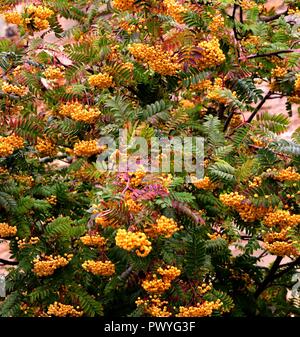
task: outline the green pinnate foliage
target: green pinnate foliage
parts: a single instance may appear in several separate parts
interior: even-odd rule
[[[66,0],[42,1],[40,7],[26,4],[17,15],[14,7],[19,1],[2,1],[4,19],[18,28],[18,35],[0,40],[0,66],[2,70],[0,85],[0,238],[8,241],[15,266],[7,276],[7,296],[0,306],[0,316],[42,317],[63,315],[58,310],[53,314],[50,309],[56,302],[68,308],[67,316],[152,316],[151,294],[167,305],[165,313],[158,305],[156,315],[180,316],[181,311],[198,316],[281,316],[300,315],[297,297],[287,301],[286,291],[292,288],[294,271],[299,267],[299,129],[287,137],[295,106],[299,101],[299,35],[297,23],[286,18],[288,12],[278,17],[255,2],[234,4],[230,1],[144,1],[78,1],[71,3]],[[203,179],[193,180],[194,176],[185,170],[175,172],[176,153],[171,155],[170,172],[149,172],[142,167],[130,172],[104,171],[96,156],[106,149],[97,147],[97,141],[103,136],[118,138],[120,129],[127,130],[130,156],[140,161],[136,137],[142,137],[149,146],[153,137],[169,140],[197,136],[204,138]],[[266,102],[277,97],[285,97],[287,103],[279,115],[264,109]],[[274,263],[266,267],[261,263],[266,254],[273,258]],[[289,12],[296,10],[297,2],[286,1]],[[108,155],[108,162],[121,153],[114,149]],[[73,26],[67,28],[61,18],[73,20]],[[269,92],[262,90],[261,82],[266,82]],[[204,311],[208,302],[216,309]],[[201,286],[210,290],[201,292]]]

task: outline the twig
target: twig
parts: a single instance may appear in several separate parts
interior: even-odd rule
[[[128,179],[126,185],[124,189],[121,193],[121,195],[125,195],[125,192],[129,189],[130,185],[130,179],[128,175]]]
[[[261,54],[252,54],[247,56],[243,56],[239,58],[239,60],[250,59],[262,57],[275,56],[280,54],[289,53],[293,53],[297,52],[299,53],[300,51],[298,50],[290,49],[286,49],[288,50],[284,50],[272,52]]]
[[[296,44],[300,43],[300,40],[297,40],[293,42],[290,48],[293,48]]]
[[[184,204],[178,201],[173,200],[172,203],[173,208],[174,208],[179,212],[183,213],[190,217],[196,224],[201,224],[201,225],[205,224],[205,220],[198,214],[192,210]]]
[[[285,11],[281,13],[276,14],[272,16],[266,17],[265,16],[261,17],[260,18],[261,21],[265,22],[269,22],[275,20],[279,18],[283,15],[287,15],[288,14],[288,10]]]
[[[297,258],[297,259],[292,262],[285,264],[281,266],[280,265],[280,269],[282,267],[288,267],[286,268],[275,275],[274,279],[276,279],[282,276],[289,271],[295,267],[295,266],[300,265],[300,257]]]
[[[236,14],[237,8],[238,10],[238,5],[236,4],[234,4],[233,11],[232,15],[230,17],[233,21],[233,29],[234,37],[236,41],[237,46],[238,60],[240,60],[240,51],[239,42],[240,38],[239,40],[237,29],[235,20]]]
[[[226,122],[225,122],[223,131],[225,132],[227,129],[233,116],[234,116],[234,111],[232,111],[229,115],[227,119],[226,118]]]
[[[257,258],[257,260],[259,260],[266,256],[267,254],[268,256],[268,253],[265,249]]]
[[[243,23],[244,23],[243,16],[243,10],[241,6],[239,6],[240,11],[239,12],[240,18],[240,22]]]
[[[18,262],[16,261],[11,261],[4,259],[0,258],[0,263],[6,265],[18,265]]]
[[[255,294],[256,299],[259,295],[267,288],[270,283],[273,283],[273,281],[279,278],[291,270],[296,266],[300,264],[300,257],[299,257],[294,261],[290,263],[280,266],[280,263],[283,258],[284,257],[280,257],[278,255],[268,275],[261,285],[258,288]],[[283,266],[288,266],[287,268],[281,271],[276,274],[276,271]]]
[[[123,281],[126,281],[124,280],[128,279],[129,276],[133,269],[132,265],[131,267],[130,265],[121,275],[119,278]]]
[[[261,284],[258,287],[254,295],[255,298],[258,298],[259,296],[267,287],[274,279],[275,274],[279,267],[281,260],[282,262],[283,257],[279,256],[277,256],[268,274]]]
[[[280,268],[282,268],[290,266],[290,265],[296,263],[294,262],[297,261],[298,262],[300,263],[300,261],[298,261],[297,260],[290,262],[280,265]]]
[[[262,107],[267,100],[269,99],[272,94],[272,93],[273,92],[269,91],[257,106],[250,116],[247,121],[247,123],[251,123],[251,122],[256,115]]]

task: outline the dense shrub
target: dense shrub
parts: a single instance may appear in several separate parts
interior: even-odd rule
[[[178,1],[174,0],[38,1],[16,7],[18,1],[5,1],[1,2],[2,14],[7,22],[18,26],[16,36],[0,40],[0,65],[2,74],[0,85],[0,180],[0,237],[10,240],[11,251],[18,264],[7,276],[7,297],[1,305],[2,316],[188,316],[279,316],[300,315],[297,297],[287,299],[287,292],[295,283],[294,273],[300,262],[299,224],[300,136],[299,128],[288,141],[280,137],[290,126],[286,113],[272,114],[263,110],[265,101],[277,97],[287,97],[286,110],[291,115],[293,105],[300,103],[299,48],[299,1],[286,1],[289,9],[280,15],[267,10],[263,0]],[[128,141],[139,135],[150,143],[152,137],[205,137],[204,178],[187,183],[188,172],[148,173],[142,167],[134,172],[121,173],[101,170],[96,158],[105,149],[97,143],[102,136],[118,138],[120,128],[127,130]],[[271,266],[262,265],[261,260],[267,254],[273,255]],[[62,24],[61,18],[76,20],[74,27]],[[269,89],[266,93],[258,87],[262,82]],[[232,255],[234,246],[239,245],[240,253]],[[134,155],[134,142],[129,150]]]

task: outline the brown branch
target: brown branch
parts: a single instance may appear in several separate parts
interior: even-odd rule
[[[225,122],[223,131],[225,132],[227,129],[230,123],[230,122],[234,115],[234,111],[232,111],[227,118]]]
[[[276,14],[272,16],[268,16],[268,17],[266,16],[260,17],[260,20],[264,22],[269,22],[275,20],[279,18],[283,15],[284,15],[284,16],[288,14],[288,10],[285,11],[281,13]]]
[[[274,279],[275,274],[278,269],[283,258],[284,257],[277,256],[268,274],[261,284],[258,287],[254,295],[255,298],[258,298],[260,295]]]
[[[203,218],[196,212],[195,212],[183,203],[173,200],[172,203],[172,205],[175,210],[188,216],[197,224],[205,224],[205,222]]]
[[[279,278],[289,271],[293,269],[295,266],[300,265],[300,257],[297,258],[297,259],[292,262],[285,264],[280,266],[280,268],[284,267],[288,267],[283,270],[277,273],[274,278],[275,279]]]
[[[269,273],[265,279],[257,289],[254,296],[258,298],[261,293],[274,281],[293,269],[296,266],[300,264],[300,257],[298,257],[295,261],[280,266],[280,262],[282,261],[283,257],[277,256],[277,257]],[[275,272],[279,269],[284,266],[288,267],[277,273]]]
[[[123,281],[127,280],[129,276],[133,269],[132,265],[131,267],[130,265],[121,275],[119,278]]]
[[[18,265],[18,262],[16,261],[11,261],[4,259],[0,258],[0,263],[6,265]]]
[[[237,28],[235,20],[236,19],[236,15],[237,9],[240,7],[236,4],[234,4],[233,11],[232,15],[230,17],[233,21],[233,28],[234,38],[236,42],[237,46],[238,60],[240,59],[240,50],[239,41],[240,39],[238,35]]]
[[[273,94],[271,93],[273,92],[269,91],[257,106],[250,116],[247,121],[247,123],[251,123],[251,122],[262,107],[265,103],[270,97]]]
[[[241,6],[239,6],[240,12],[239,10],[240,22],[243,23],[244,23],[243,14],[243,10]]]
[[[261,54],[252,54],[247,56],[243,56],[239,58],[239,60],[252,59],[256,58],[265,57],[274,56],[286,53],[292,53],[297,52],[299,53],[300,51],[298,50],[290,49],[286,49],[288,50],[284,50],[272,52]]]

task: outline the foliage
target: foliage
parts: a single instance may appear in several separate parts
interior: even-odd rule
[[[299,216],[300,158],[299,127],[289,140],[281,136],[289,129],[289,116],[300,101],[300,76],[298,70],[300,34],[296,20],[288,20],[288,15],[299,11],[292,1],[286,1],[289,10],[278,17],[264,6],[265,1],[155,1],[77,1],[59,0],[35,2],[35,6],[23,5],[17,13],[14,6],[19,2],[4,0],[1,10],[6,21],[19,27],[16,36],[0,40],[0,180],[0,237],[9,240],[12,256],[18,263],[7,275],[7,296],[0,306],[0,316],[44,317],[49,316],[193,316],[281,316],[300,315],[298,298],[287,300],[286,291],[294,285],[293,276],[300,263]],[[204,137],[204,178],[196,180],[188,171],[176,172],[173,160],[169,172],[148,173],[142,165],[134,172],[105,171],[96,157],[107,149],[98,144],[102,136],[118,139],[120,129],[126,130],[127,151],[132,157],[138,156],[136,137],[142,137],[148,145],[154,136],[165,140],[194,136]],[[287,98],[287,113],[264,112],[264,102],[278,96]],[[273,260],[269,267],[261,264],[266,254]],[[61,19],[73,19],[74,26],[65,27]],[[265,94],[260,85],[264,81],[270,91]],[[108,156],[118,156],[118,150]],[[124,139],[116,144],[122,146]]]

